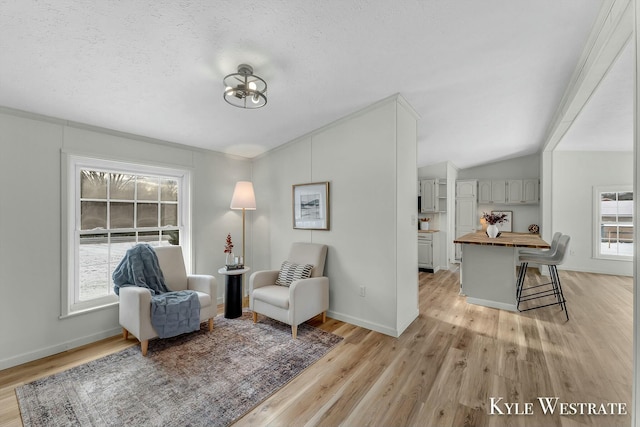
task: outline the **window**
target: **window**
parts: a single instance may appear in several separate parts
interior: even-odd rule
[[[633,237],[634,233],[633,224],[633,193],[631,187],[600,187],[594,189],[596,225],[595,236],[596,236],[595,249],[596,258],[615,259],[626,259],[631,260],[633,256]]]
[[[147,243],[153,246],[179,244],[185,248],[185,254],[189,254],[189,175],[188,171],[123,163],[67,155],[66,160],[67,187],[66,192],[67,276],[64,282],[66,301],[63,306],[63,316],[117,303],[111,277],[114,270],[129,248],[138,243]]]

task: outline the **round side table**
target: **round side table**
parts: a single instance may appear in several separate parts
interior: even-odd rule
[[[244,273],[248,272],[250,268],[245,266],[243,269],[228,270],[224,267],[219,269],[218,273],[226,276],[225,285],[225,299],[224,318],[236,318],[242,316],[242,280]]]

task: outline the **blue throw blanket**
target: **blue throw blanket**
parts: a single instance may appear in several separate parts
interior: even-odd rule
[[[200,329],[200,304],[196,291],[170,291],[167,287],[154,250],[149,244],[138,244],[127,251],[124,257],[114,271],[112,276],[114,283],[114,291],[118,296],[120,288],[130,286],[144,287],[151,292],[151,322],[160,338],[166,338]]]
[[[124,257],[113,272],[112,276],[114,283],[114,291],[118,296],[120,287],[133,286],[143,287],[150,290],[152,296],[165,293],[170,291],[166,286],[163,274],[159,266],[157,255],[151,246],[147,244],[139,244],[128,250]]]

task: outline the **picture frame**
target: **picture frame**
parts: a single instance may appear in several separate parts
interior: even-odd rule
[[[329,181],[303,184],[296,184],[292,186],[293,229],[319,230],[330,230],[330,198]]]
[[[494,210],[490,212],[493,214],[498,214],[496,215],[506,214],[506,217],[507,221],[496,225],[498,228],[500,232],[512,232],[513,224],[513,212],[511,211]]]

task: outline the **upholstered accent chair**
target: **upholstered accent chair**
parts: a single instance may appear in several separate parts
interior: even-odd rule
[[[292,339],[296,339],[298,325],[321,313],[322,321],[326,322],[326,312],[329,306],[329,278],[323,276],[327,250],[327,245],[308,243],[293,243],[289,255],[281,270],[268,270],[255,272],[250,276],[249,285],[249,298],[250,308],[253,312],[253,322],[257,322],[259,313],[292,326]]]
[[[213,319],[217,312],[217,285],[215,277],[208,275],[187,275],[185,267],[182,249],[180,246],[165,246],[154,248],[161,269],[167,286],[171,291],[191,290],[196,291],[200,304],[200,322],[208,321],[209,332],[213,330]],[[119,322],[123,329],[123,335],[126,340],[130,332],[140,341],[142,355],[146,357],[149,340],[159,336],[151,323],[151,293],[147,288],[130,286],[120,288],[119,295]]]

